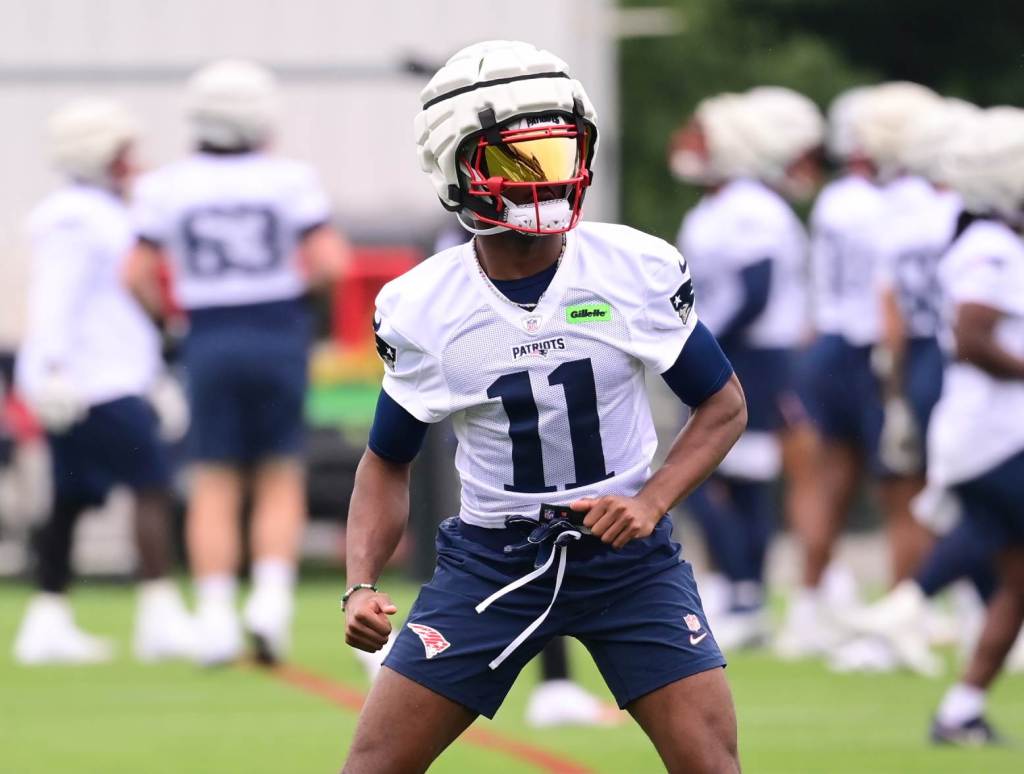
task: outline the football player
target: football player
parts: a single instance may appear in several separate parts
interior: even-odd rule
[[[999,673],[1024,621],[1024,518],[1020,505],[1024,492],[1024,248],[1018,232],[1024,219],[1024,110],[999,106],[985,111],[950,151],[950,178],[963,198],[966,213],[959,221],[953,246],[942,260],[940,278],[949,308],[946,318],[951,359],[946,368],[941,399],[935,409],[928,438],[929,484],[950,489],[960,502],[965,529],[961,534],[965,549],[979,544],[997,561],[1001,584],[990,601],[981,637],[960,682],[948,691],[938,709],[931,735],[934,742],[976,744],[998,740],[984,716],[986,694]]]
[[[262,660],[278,660],[288,648],[297,550],[305,518],[303,451],[303,412],[312,321],[305,297],[310,288],[333,280],[346,258],[347,245],[330,225],[329,203],[311,167],[266,153],[279,113],[276,83],[270,72],[251,62],[230,60],[210,64],[193,75],[187,90],[188,114],[196,152],[142,178],[134,210],[139,240],[130,265],[130,281],[138,296],[159,307],[157,273],[164,261],[169,265],[175,299],[188,315],[189,327],[183,350],[192,418],[190,444],[194,467],[188,514],[188,546],[197,589],[202,663],[217,664],[234,660],[242,648],[241,629],[235,610],[235,575],[240,556],[239,519],[246,482],[250,485],[253,505],[252,554],[252,591],[244,610],[244,622]]]
[[[701,303],[702,319],[721,344],[746,390],[749,414],[748,429],[715,474],[685,502],[704,530],[712,560],[727,580],[730,592],[720,618],[712,615],[719,644],[726,649],[760,645],[768,638],[768,622],[763,610],[765,557],[777,518],[773,486],[782,468],[783,446],[808,448],[801,436],[810,429],[793,390],[791,360],[807,330],[805,281],[807,240],[803,227],[782,194],[805,199],[815,188],[818,166],[814,158],[824,136],[824,122],[816,106],[806,97],[779,87],[760,87],[743,94],[724,94],[702,101],[690,123],[675,136],[669,164],[679,178],[702,185],[707,193],[683,221],[677,244],[689,262]],[[803,461],[797,473],[811,472],[802,483],[815,482],[814,470]],[[789,503],[798,511],[808,500],[804,491]],[[811,493],[812,510],[818,498]]]
[[[175,584],[170,579],[170,467],[158,433],[158,418],[146,398],[161,368],[159,335],[153,323],[120,281],[123,264],[132,244],[132,231],[125,199],[134,172],[133,149],[138,133],[137,121],[123,106],[106,100],[86,99],[65,106],[49,119],[49,139],[55,166],[67,181],[33,211],[29,224],[33,249],[27,332],[17,357],[16,386],[47,431],[53,471],[53,500],[50,516],[39,538],[38,588],[18,632],[13,653],[21,663],[83,663],[107,660],[113,654],[110,643],[77,629],[67,600],[74,524],[85,509],[102,504],[111,488],[118,483],[134,490],[140,585],[134,640],[134,652],[143,661],[194,655],[195,631]]]
[[[420,772],[481,714],[493,717],[520,670],[555,635],[576,636],[590,651],[618,702],[636,718],[671,771],[738,771],[735,718],[719,648],[707,626],[689,565],[680,561],[666,512],[711,472],[741,433],[746,419],[742,391],[715,339],[697,319],[689,271],[677,250],[661,240],[622,226],[579,222],[598,142],[595,111],[582,86],[558,57],[525,43],[490,40],[456,53],[426,86],[414,125],[420,160],[442,202],[476,236],[470,243],[444,251],[386,286],[377,298],[376,336],[386,373],[369,444],[359,467],[348,520],[348,587],[342,599],[349,645],[373,652],[387,641],[396,607],[376,582],[404,529],[408,513],[409,467],[429,424],[451,414],[459,444],[456,460],[462,482],[461,511],[438,529],[438,568],[417,599],[363,707],[345,772]],[[644,386],[645,369],[659,373],[694,411],[657,473],[650,470],[656,440]]]

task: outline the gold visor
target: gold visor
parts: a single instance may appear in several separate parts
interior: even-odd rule
[[[500,177],[509,182],[523,182],[532,183],[565,181],[576,177],[578,170],[578,146],[576,137],[542,137],[538,139],[526,140],[499,145],[489,145],[483,149],[487,175]]]

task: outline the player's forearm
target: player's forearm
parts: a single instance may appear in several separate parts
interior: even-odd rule
[[[877,349],[873,356],[873,364],[883,387],[883,392],[886,397],[892,397],[902,393],[906,345],[906,326],[894,291],[887,289],[882,292],[882,335]]]
[[[985,371],[997,378],[1006,379],[1024,379],[1024,360],[1002,348],[996,336],[996,326],[1004,314],[998,310],[981,304],[967,303],[958,306],[954,329],[957,358]]]
[[[350,504],[346,535],[346,553],[347,585],[375,582],[397,546],[406,526],[409,510],[410,465],[389,462],[368,449],[364,454],[357,469],[354,488]]]
[[[675,440],[663,464],[636,496],[650,503],[658,512],[665,513],[694,490],[719,464],[745,429],[747,418],[746,405],[741,386],[734,373],[725,386],[697,407],[690,419]]]

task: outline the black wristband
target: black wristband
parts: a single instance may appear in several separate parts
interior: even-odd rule
[[[342,611],[345,611],[347,602],[351,595],[355,592],[362,589],[367,589],[376,592],[379,590],[376,584],[366,583],[359,583],[353,585],[346,590],[341,599],[340,603]]]

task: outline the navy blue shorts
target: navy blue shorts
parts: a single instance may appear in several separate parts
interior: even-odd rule
[[[882,470],[877,454],[883,419],[883,413],[879,383],[872,370],[870,362],[871,346],[853,346],[837,335],[822,335],[810,346],[801,359],[798,378],[803,403],[815,424],[826,439],[843,442],[861,449],[868,458],[871,468],[877,472]]]
[[[941,395],[944,366],[944,356],[936,339],[932,338],[916,338],[910,340],[906,355],[904,386],[907,398],[922,434],[922,438],[926,437],[932,412]]]
[[[311,338],[311,318],[301,300],[278,303],[201,310],[190,313],[191,329],[185,343],[183,363],[187,376],[191,416],[188,444],[190,458],[200,461],[244,465],[275,457],[289,457],[301,454],[305,438],[303,413],[308,381],[308,355]]]
[[[805,414],[801,400],[795,388],[794,360],[795,356],[791,350],[782,348],[755,348],[744,346],[731,346],[726,353],[743,388],[747,400],[748,421],[747,428],[752,431],[775,432],[804,420]]]
[[[960,500],[964,520],[974,528],[974,533],[982,539],[993,554],[1006,547],[1024,545],[1024,450],[979,476],[954,486],[953,490]]]
[[[437,536],[438,562],[433,578],[423,588],[383,665],[481,715],[493,717],[522,668],[555,636],[574,636],[587,647],[620,707],[679,679],[726,664],[707,624],[690,565],[679,558],[679,545],[671,540],[672,524],[664,517],[652,535],[616,552],[591,536],[569,545],[565,579],[550,614],[539,628],[495,670],[488,665],[549,606],[553,594],[556,568],[495,602],[481,614],[474,608],[491,594],[535,569],[535,554],[505,554],[503,546],[521,543],[528,532],[517,528],[482,529],[451,518],[442,523]]]
[[[48,435],[54,479],[55,498],[75,501],[85,505],[97,505],[103,502],[112,487],[119,484],[127,486],[136,491],[169,488],[171,475],[165,446],[160,439],[158,418],[149,403],[140,397],[127,397],[91,406],[85,418],[71,427],[66,433]]]

